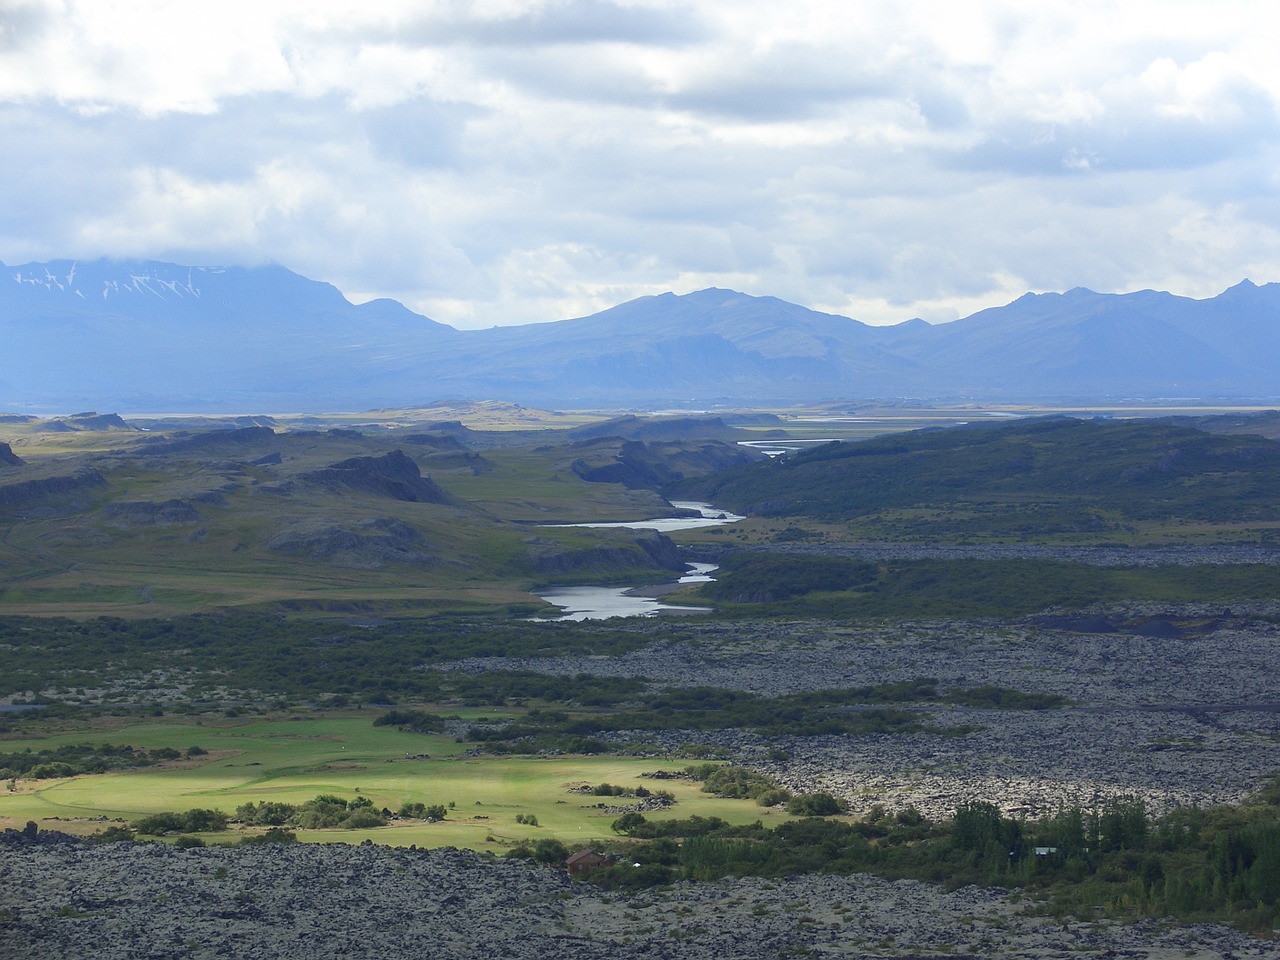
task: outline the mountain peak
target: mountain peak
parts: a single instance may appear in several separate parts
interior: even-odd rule
[[[201,411],[261,409],[348,410],[421,405],[439,397],[589,408],[729,402],[752,404],[914,397],[1043,400],[1122,396],[1277,397],[1274,369],[1280,361],[1280,283],[1260,288],[1247,279],[1213,300],[1198,301],[1154,292],[1103,295],[1079,286],[1064,293],[1027,294],[1010,304],[937,326],[916,320],[881,328],[781,300],[718,287],[641,297],[589,316],[559,322],[467,332],[431,322],[391,299],[354,305],[330,284],[310,280],[282,267],[191,267],[147,261],[64,261],[9,267],[0,272],[0,337],[9,360],[0,383],[0,407]]]
[[[1223,292],[1222,296],[1233,295],[1248,294],[1257,291],[1259,286],[1248,278],[1244,278],[1238,283],[1228,288]]]

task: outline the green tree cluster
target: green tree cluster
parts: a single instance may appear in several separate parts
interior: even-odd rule
[[[211,809],[193,809],[183,812],[163,812],[140,818],[132,823],[132,829],[141,835],[158,836],[173,833],[215,832],[225,830],[229,819],[228,815],[223,811]]]
[[[357,829],[386,826],[390,811],[378,811],[369,798],[359,796],[350,800],[334,795],[319,795],[299,805],[270,801],[245,803],[236,809],[236,818],[246,825],[263,826],[292,826],[304,829],[330,829],[334,828]]]

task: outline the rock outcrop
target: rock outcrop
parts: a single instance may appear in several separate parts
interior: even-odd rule
[[[0,508],[24,507],[45,503],[107,486],[106,478],[97,469],[85,468],[72,474],[35,479],[0,485]]]
[[[589,482],[619,483],[630,489],[658,489],[692,475],[699,475],[751,462],[758,458],[742,448],[716,441],[707,441],[693,446],[682,443],[665,444],[631,440],[624,440],[614,453],[616,437],[583,441],[584,455],[572,462],[571,468],[576,475]]]
[[[162,455],[209,451],[220,451],[230,448],[234,449],[250,447],[275,438],[277,433],[269,426],[250,426],[236,429],[203,431],[184,436],[176,435],[170,439],[154,442],[137,449],[140,455]]]
[[[101,512],[102,518],[112,525],[124,528],[139,526],[163,526],[173,524],[198,522],[200,518],[199,514],[191,503],[180,499],[172,499],[161,502],[119,502],[106,505]]]
[[[431,478],[422,476],[417,463],[398,449],[379,457],[357,457],[334,463],[323,469],[299,475],[294,482],[334,489],[343,488],[405,502],[446,504],[454,501]]]
[[[353,569],[380,569],[388,563],[427,564],[435,562],[435,558],[426,552],[426,545],[417,531],[402,521],[387,516],[369,520],[353,528],[335,525],[298,523],[283,530],[267,541],[266,547],[273,552],[304,557],[308,559]]]
[[[598,573],[636,569],[659,569],[682,572],[689,566],[681,557],[677,545],[665,535],[651,531],[639,533],[626,543],[615,546],[600,546],[584,549],[570,549],[550,541],[536,541],[529,551],[529,562],[534,571],[543,576],[555,576],[584,573]]]
[[[38,432],[74,432],[78,431],[101,432],[133,431],[138,429],[124,420],[117,414],[99,414],[95,412],[84,412],[65,417],[59,417],[38,424],[36,428]]]
[[[25,465],[25,461],[15,454],[8,443],[0,442],[0,466],[21,466]]]

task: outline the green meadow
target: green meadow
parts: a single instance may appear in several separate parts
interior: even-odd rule
[[[467,755],[469,745],[446,736],[423,735],[373,725],[371,712],[360,715],[321,715],[298,718],[194,723],[167,721],[131,724],[107,731],[69,733],[37,739],[0,741],[0,752],[88,743],[128,744],[142,749],[202,747],[208,754],[159,766],[53,780],[18,780],[9,791],[0,786],[0,826],[20,826],[30,819],[48,828],[90,835],[109,825],[99,819],[131,821],[158,812],[213,808],[232,814],[242,803],[272,801],[299,804],[322,794],[369,798],[377,809],[397,810],[405,802],[448,805],[448,817],[442,821],[395,820],[388,826],[369,829],[297,831],[302,841],[358,843],[366,839],[385,845],[452,846],[500,854],[518,842],[554,837],[568,845],[614,836],[609,826],[618,816],[595,807],[600,802],[623,805],[635,799],[603,798],[571,792],[574,786],[603,783],[670,791],[678,802],[666,811],[645,814],[651,820],[713,815],[735,824],[784,822],[788,815],[741,800],[721,799],[702,792],[697,783],[684,779],[654,780],[640,777],[645,772],[682,769],[688,761],[609,756],[501,757]],[[201,835],[208,842],[233,842],[248,831],[234,824],[228,831]]]

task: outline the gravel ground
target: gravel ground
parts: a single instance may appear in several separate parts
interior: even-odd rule
[[[715,960],[801,956],[838,957],[1149,958],[1262,958],[1278,956],[1275,942],[1253,940],[1223,927],[1060,921],[1026,915],[1001,891],[966,888],[950,893],[913,881],[890,882],[868,876],[730,880],[613,897],[552,870],[451,850],[420,851],[372,846],[304,845],[180,850],[156,843],[89,845],[46,833],[27,843],[11,832],[0,840],[0,950],[4,956],[60,960],[147,960],[232,957],[238,960],[320,960],[358,958],[577,958]]]

